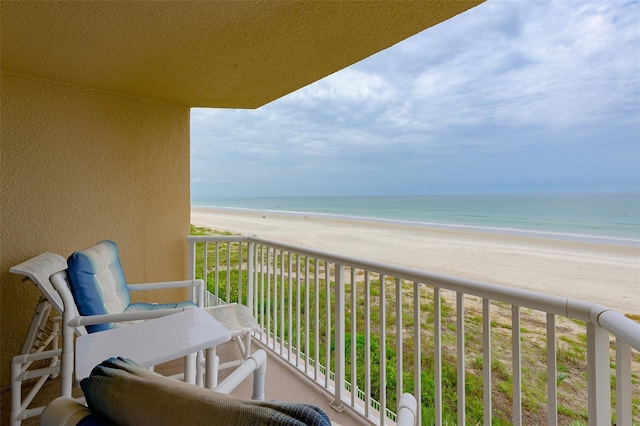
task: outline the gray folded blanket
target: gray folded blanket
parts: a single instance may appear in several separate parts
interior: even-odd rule
[[[90,376],[81,381],[81,386],[91,411],[118,425],[222,425],[226,426],[241,425],[253,425],[330,426],[331,422],[326,414],[319,408],[303,404],[257,401],[238,398],[216,392],[162,376],[147,369],[128,359],[118,357],[109,359],[94,368]]]

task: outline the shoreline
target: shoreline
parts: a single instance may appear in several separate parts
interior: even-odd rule
[[[225,212],[236,212],[242,214],[276,215],[294,218],[301,216],[311,219],[321,219],[350,222],[367,222],[372,224],[395,225],[431,229],[437,229],[480,233],[485,234],[494,234],[547,239],[564,241],[611,245],[616,245],[640,248],[640,240],[622,237],[606,236],[568,232],[523,229],[519,228],[497,227],[448,223],[426,222],[415,220],[386,218],[380,217],[357,216],[328,213],[280,210],[263,210],[241,207],[198,206],[192,206],[192,209],[211,210]]]
[[[305,247],[457,277],[498,284],[596,303],[623,313],[640,314],[640,247],[617,245],[485,232],[463,229],[455,229],[317,215],[292,214],[278,212],[206,207],[191,207],[191,223],[216,230],[254,236]]]

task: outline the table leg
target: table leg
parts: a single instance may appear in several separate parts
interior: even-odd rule
[[[218,370],[219,360],[216,354],[216,346],[206,349],[205,382],[205,388],[212,389],[216,387],[218,383]]]
[[[196,354],[192,353],[184,357],[184,382],[191,384],[195,384],[196,378]]]

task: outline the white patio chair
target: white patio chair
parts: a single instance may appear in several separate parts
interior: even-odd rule
[[[12,358],[11,373],[12,388],[11,415],[12,425],[19,425],[22,420],[39,415],[45,407],[28,408],[36,394],[42,387],[48,378],[62,372],[61,395],[71,396],[71,391],[73,364],[73,336],[87,334],[86,325],[108,328],[113,322],[132,321],[155,318],[184,310],[186,306],[202,306],[203,282],[199,280],[127,285],[122,274],[115,243],[104,241],[96,245],[99,252],[115,252],[115,261],[109,261],[110,268],[125,284],[119,283],[118,290],[127,294],[116,301],[112,299],[107,312],[87,318],[80,315],[74,303],[64,304],[59,293],[54,287],[50,279],[53,274],[58,273],[58,287],[69,291],[66,271],[67,263],[63,257],[52,253],[44,253],[11,268],[10,272],[23,275],[36,284],[42,295],[37,307],[27,336],[21,354]],[[196,297],[196,302],[176,304],[133,304],[125,306],[120,302],[129,298],[129,291],[162,289],[188,286]],[[73,326],[67,321],[63,321],[63,347],[58,349],[59,320],[53,322],[53,327],[46,327],[51,307],[67,318],[78,318]],[[23,401],[21,394],[23,381],[35,378],[39,379]],[[109,289],[116,281],[110,271],[100,275],[106,281]],[[34,362],[48,360],[49,365],[45,368],[28,370]],[[123,306],[120,313],[113,305]],[[128,307],[130,312],[124,312]],[[102,323],[110,324],[105,327]],[[114,294],[107,292],[110,296]]]
[[[203,306],[203,292],[204,284],[202,280],[193,280],[138,284],[127,284],[121,265],[116,244],[108,240],[104,240],[86,249],[75,252],[67,259],[68,269],[54,274],[49,278],[64,304],[62,327],[61,380],[61,396],[70,396],[73,383],[74,353],[74,330],[79,327],[85,327],[88,333],[109,331],[112,327],[125,326],[133,322],[161,317],[189,309]],[[130,291],[145,290],[157,290],[182,287],[191,288],[196,300],[176,303],[130,303]]]
[[[12,358],[11,367],[11,425],[19,425],[22,420],[40,415],[45,406],[28,408],[35,397],[47,380],[52,377],[56,377],[60,370],[59,359],[62,350],[58,348],[59,324],[60,316],[63,310],[62,300],[49,281],[49,277],[54,273],[63,270],[67,267],[66,261],[62,256],[48,252],[42,254],[10,268],[10,272],[16,274],[24,276],[23,282],[30,281],[41,291],[41,296],[36,306],[32,320],[20,354]],[[22,399],[22,383],[27,380],[37,379],[28,394]],[[50,315],[52,306],[59,316],[51,321]],[[83,328],[75,331],[79,334],[87,332]],[[33,369],[34,363],[41,366]],[[47,363],[45,367],[41,367],[43,363]]]

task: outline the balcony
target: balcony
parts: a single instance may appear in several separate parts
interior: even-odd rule
[[[255,345],[265,348],[269,356],[266,387],[266,398],[318,405],[340,424],[394,424],[397,395],[407,391],[414,395],[419,404],[420,424],[605,424],[632,425],[640,420],[640,325],[622,315],[598,305],[528,291],[459,279],[302,248],[250,236],[188,236],[191,276],[208,278],[208,305],[239,302],[251,308],[263,331],[253,335]],[[56,396],[58,385],[50,382],[34,402],[42,404]],[[179,360],[156,368],[163,374],[174,374],[183,366]],[[234,356],[235,345],[226,344],[218,352],[223,361]],[[251,397],[249,380],[233,393],[238,396]],[[3,395],[3,415],[8,413],[8,395]],[[23,424],[38,424],[34,417]]]
[[[403,392],[413,393],[420,407],[420,424],[591,424],[632,424],[639,420],[640,325],[619,313],[595,304],[361,260],[247,236],[188,236],[191,274],[197,278],[207,276],[210,305],[237,302],[250,306],[263,331],[254,335],[254,341],[266,348],[275,361],[269,365],[268,397],[287,399],[287,394],[299,396],[305,387],[318,406],[324,403],[318,392],[329,395],[331,408],[323,406],[333,418],[340,410],[350,414],[345,424],[394,424],[396,397]]]

